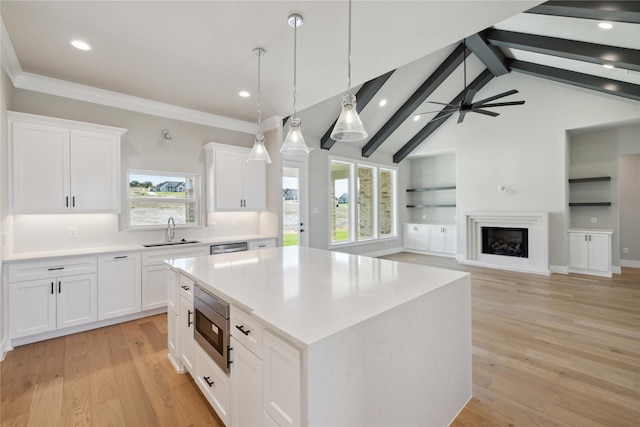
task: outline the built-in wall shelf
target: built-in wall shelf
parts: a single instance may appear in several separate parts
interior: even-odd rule
[[[407,208],[428,208],[447,207],[456,207],[456,205],[454,204],[422,204],[418,205],[406,205]]]
[[[569,205],[570,207],[589,206],[611,206],[611,202],[570,202]]]
[[[569,179],[569,183],[577,183],[596,182],[607,181],[611,181],[611,177],[609,176],[604,176],[600,177],[595,177],[581,178],[577,178]]]
[[[408,192],[423,192],[432,191],[451,190],[455,190],[457,186],[444,186],[442,187],[434,187],[416,188],[412,188],[405,190]]]

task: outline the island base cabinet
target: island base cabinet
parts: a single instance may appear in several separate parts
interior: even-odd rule
[[[167,316],[167,336],[168,358],[176,370],[180,373],[186,372],[181,362],[181,357],[179,341],[179,334],[178,330],[179,326],[179,315],[168,311]]]
[[[186,370],[193,375],[194,373],[194,355],[196,344],[195,346],[194,333],[194,310],[192,302],[183,297],[180,297],[179,320],[178,332],[179,338],[180,360]]]
[[[275,335],[266,330],[263,334],[263,389],[264,395],[263,400],[264,410],[280,427],[301,425],[301,356],[300,351]]]
[[[198,344],[195,344],[195,373],[192,374],[196,383],[208,401],[225,425],[230,425],[230,412],[231,400],[230,379],[207,354]],[[246,424],[237,424],[241,426]]]
[[[258,426],[262,424],[263,414],[263,397],[262,388],[263,380],[262,361],[232,336],[231,341],[233,360],[230,373],[231,383],[231,420],[233,426]]]

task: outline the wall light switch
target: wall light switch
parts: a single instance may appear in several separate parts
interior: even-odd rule
[[[72,239],[74,239],[78,237],[78,231],[77,227],[69,227],[68,230],[68,237]]]
[[[597,223],[597,217],[591,217],[591,223],[595,223],[593,224]]]
[[[310,213],[316,215],[314,214],[319,214],[319,209],[317,208],[311,208]]]
[[[623,254],[629,254],[629,248],[623,248]]]

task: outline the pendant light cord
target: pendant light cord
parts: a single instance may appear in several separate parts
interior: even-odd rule
[[[297,33],[298,19],[296,16],[294,19],[294,52],[293,83],[293,114],[292,118],[296,118],[296,86],[297,82],[296,77],[297,51]]]
[[[348,67],[348,94],[350,97],[351,93],[351,12],[352,4],[351,0],[349,0],[348,5],[349,10],[348,11]]]
[[[258,123],[258,135],[262,134],[261,129],[261,84],[260,80],[261,74],[261,61],[262,51],[259,50],[257,53],[258,57],[258,78],[257,97],[257,101]]]

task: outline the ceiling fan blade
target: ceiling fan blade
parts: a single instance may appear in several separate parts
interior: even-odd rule
[[[446,112],[455,112],[459,109],[455,108],[443,108],[442,110],[426,111],[428,112],[415,113],[412,115],[422,115],[435,113]]]
[[[440,102],[430,101],[426,101],[429,103],[441,105],[457,107],[457,105],[455,104],[449,104]]]
[[[491,111],[474,108],[475,109],[471,109],[470,111],[494,117],[498,116],[500,114]]]
[[[471,105],[472,101],[474,97],[477,93],[478,91],[474,89],[468,89],[465,95],[462,105]]]
[[[473,104],[476,105],[483,104],[500,98],[508,96],[519,92],[516,90],[509,90],[511,91],[504,92],[500,94],[481,100]]]
[[[497,107],[504,106],[521,105],[525,103],[525,101],[515,101],[511,102],[495,103],[483,104],[477,105],[476,108]]]
[[[466,111],[460,111],[459,118],[458,116],[457,124],[459,124],[463,122],[466,114],[468,110]]]

